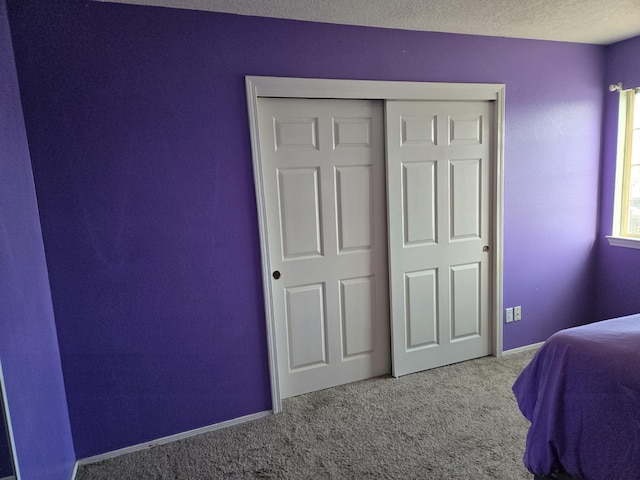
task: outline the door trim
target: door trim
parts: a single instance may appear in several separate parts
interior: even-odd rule
[[[282,412],[282,405],[277,367],[277,350],[271,288],[271,268],[269,256],[269,239],[267,234],[266,209],[264,198],[262,162],[258,124],[258,97],[360,99],[399,100],[473,100],[494,102],[494,121],[492,163],[491,220],[493,238],[491,262],[490,305],[492,356],[502,357],[503,343],[502,318],[503,290],[503,232],[504,210],[504,142],[505,108],[505,84],[497,84],[402,82],[362,80],[312,79],[281,77],[246,76],[245,79],[256,197],[262,266],[263,291],[264,295],[272,405],[273,413]]]

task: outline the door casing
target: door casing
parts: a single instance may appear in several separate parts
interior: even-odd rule
[[[492,355],[498,357],[502,355],[503,256],[504,178],[504,144],[505,84],[444,83],[376,81],[367,80],[315,79],[280,77],[247,76],[245,79],[250,129],[261,252],[263,288],[264,294],[272,404],[274,414],[282,411],[277,365],[275,329],[270,278],[272,269],[270,263],[266,218],[266,208],[264,200],[262,163],[258,123],[258,97],[358,99],[399,100],[440,100],[459,101],[472,100],[493,102],[494,110],[492,169],[491,203],[492,251],[491,262],[490,307]]]

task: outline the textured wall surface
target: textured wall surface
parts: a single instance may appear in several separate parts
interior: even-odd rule
[[[51,299],[32,173],[12,49],[5,0],[0,0],[0,353],[20,471],[24,480],[69,480],[76,459],[73,445]]]
[[[515,2],[511,0],[404,0],[400,2],[390,2],[386,0],[281,0],[269,2],[262,0],[137,0],[100,0],[143,5],[168,6],[248,15],[342,24],[371,26],[421,31],[457,33],[586,43],[607,45],[637,35],[640,31],[640,10],[636,0],[618,0],[615,8],[603,8],[602,0],[539,0],[528,2]]]
[[[606,95],[603,131],[603,150],[601,190],[601,206],[600,229],[598,237],[598,289],[598,299],[596,319],[605,319],[640,312],[640,274],[640,250],[610,246],[605,236],[612,234],[616,160],[619,93],[610,93]],[[640,36],[608,47],[607,54],[606,84],[614,84],[621,82],[627,88],[640,86]]]
[[[72,426],[79,459],[271,408],[256,213],[244,83],[244,75],[453,82],[506,83],[504,306],[523,305],[523,321],[504,326],[504,349],[540,342],[559,329],[592,320],[594,304],[594,242],[596,230],[605,48],[597,46],[355,27],[93,2],[37,5],[18,0],[10,3],[12,33],[38,197]]]

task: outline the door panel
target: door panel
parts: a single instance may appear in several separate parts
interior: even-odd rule
[[[359,249],[367,249],[371,247],[373,213],[371,209],[373,205],[372,178],[372,166],[368,165],[361,166],[336,167],[336,187],[337,201],[339,254]]]
[[[327,328],[324,304],[324,283],[290,288],[285,288],[286,302],[286,319],[289,336],[289,369],[293,371],[298,369],[326,365],[327,361],[326,332]]]
[[[481,197],[481,159],[463,159],[461,160],[450,160],[450,199],[451,235],[451,240],[456,240],[478,238],[482,235],[480,231],[481,223],[481,210],[482,206]]]
[[[280,220],[283,258],[288,259],[304,256],[322,256],[322,240],[320,220],[319,173],[317,168],[289,168],[278,171],[279,210]]]
[[[340,281],[341,326],[342,324],[343,346],[342,358],[346,359],[359,355],[371,353],[374,349],[375,341],[375,325],[372,321],[375,317],[374,299],[375,289],[373,277],[357,278]]]
[[[259,131],[271,269],[280,273],[279,279],[271,278],[277,352],[278,374],[282,398],[388,373],[390,369],[390,350],[384,159],[383,105],[380,101],[259,98],[258,104]]]
[[[413,272],[405,273],[406,312],[405,316],[407,335],[406,350],[430,346],[439,343],[437,316],[438,307],[438,281],[436,268],[419,272]]]
[[[318,149],[318,145],[317,141],[318,135],[318,119],[313,117],[303,118],[305,117],[290,118],[274,119],[275,149],[280,150],[289,148],[298,149]]]
[[[405,245],[414,245],[435,242],[437,237],[437,215],[436,208],[437,204],[436,187],[436,163],[432,161],[418,162],[403,165],[403,190],[404,194],[403,205],[404,241]]]
[[[452,266],[450,271],[452,308],[451,311],[451,323],[452,327],[451,338],[452,342],[467,338],[472,336],[481,334],[480,327],[480,322],[482,315],[480,297],[480,281],[481,279],[479,262],[474,264]]]
[[[491,244],[489,219],[492,106],[491,102],[387,101],[386,107],[387,151],[387,178],[393,374],[397,376],[489,354],[491,343],[489,327],[489,255],[482,248]]]

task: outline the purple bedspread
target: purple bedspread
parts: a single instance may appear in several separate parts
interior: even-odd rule
[[[561,467],[576,479],[595,480],[611,479],[622,480],[640,479],[640,315],[633,315],[559,331],[548,339],[520,375],[512,387],[522,413],[532,423],[527,435],[524,464],[531,472],[540,475],[548,475]]]

